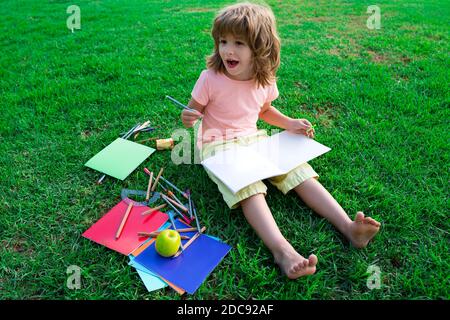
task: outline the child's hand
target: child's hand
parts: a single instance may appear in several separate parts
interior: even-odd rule
[[[315,132],[314,128],[310,122],[306,119],[291,119],[291,121],[289,121],[288,127],[285,129],[293,133],[302,134],[310,138],[314,138],[314,134]]]
[[[182,112],[181,117],[183,124],[186,128],[188,128],[192,127],[199,118],[203,116],[202,115],[200,112],[196,111],[195,112],[185,109]]]

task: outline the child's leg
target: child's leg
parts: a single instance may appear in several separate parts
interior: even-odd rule
[[[245,216],[247,220],[272,253],[274,255],[275,261],[289,278],[294,279],[304,275],[312,274],[316,271],[317,257],[311,254],[307,260],[298,254],[295,250],[283,236],[280,231],[273,217],[263,194],[256,194],[240,202]]]
[[[365,216],[362,212],[358,212],[353,222],[339,204],[327,190],[314,178],[310,178],[294,188],[297,193],[306,204],[317,213],[328,220],[340,231],[346,236],[355,247],[361,248],[366,247],[368,243],[378,232],[381,224],[373,219]]]

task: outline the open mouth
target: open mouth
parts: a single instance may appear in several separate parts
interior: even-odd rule
[[[226,62],[227,66],[232,69],[236,67],[238,65],[239,61],[230,59],[227,59]]]

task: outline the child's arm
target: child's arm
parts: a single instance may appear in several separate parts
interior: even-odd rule
[[[195,113],[186,109],[183,110],[181,115],[182,121],[185,127],[188,128],[192,127],[199,118],[203,116],[202,113],[204,110],[205,106],[202,105],[192,98],[189,102],[188,105],[190,108],[194,109],[198,112],[196,113]]]
[[[259,118],[267,123],[295,133],[302,134],[311,138],[314,138],[314,130],[311,123],[306,119],[295,119],[288,117],[283,114],[269,103],[263,104],[263,106],[259,115]]]

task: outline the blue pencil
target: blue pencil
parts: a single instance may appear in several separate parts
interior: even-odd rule
[[[201,230],[197,215],[196,210],[196,208],[194,203],[192,200],[193,211],[194,217],[195,215],[195,219],[197,226],[198,232],[201,233]]]
[[[162,176],[160,176],[160,180],[161,179],[165,182],[170,186],[180,193],[181,194],[186,198],[186,194],[179,189],[173,184]]]
[[[189,107],[181,103],[173,98],[169,96],[166,96],[166,98],[167,98],[173,102],[177,105],[180,106],[180,107],[195,113],[200,113],[200,112]]]

